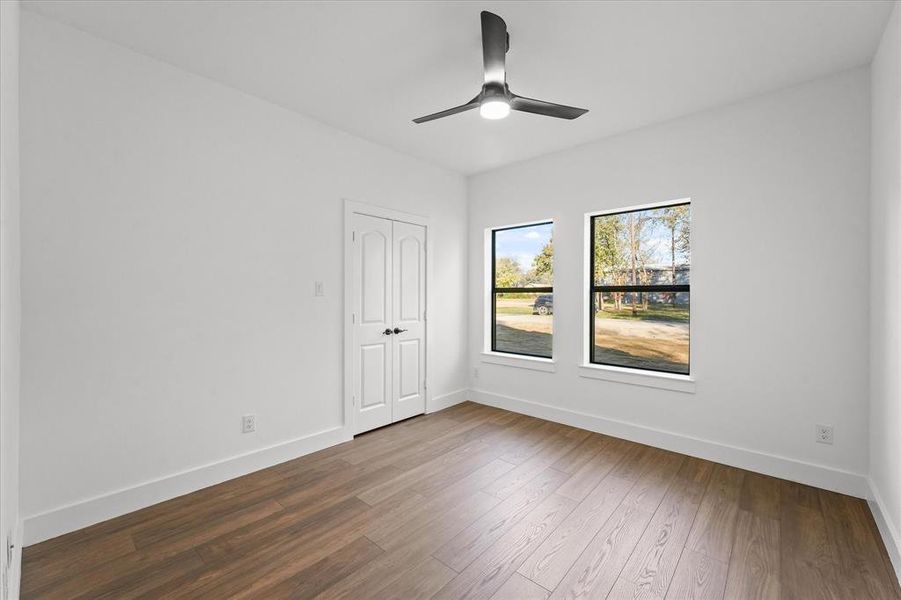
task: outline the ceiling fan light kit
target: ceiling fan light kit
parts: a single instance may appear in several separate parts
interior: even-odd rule
[[[510,95],[509,90],[506,85],[502,86],[486,83],[483,87],[482,91],[479,96],[479,104],[480,114],[483,118],[491,120],[502,119],[509,115],[511,109],[510,104]]]
[[[505,56],[509,48],[509,36],[505,22],[498,15],[482,10],[481,19],[484,72],[484,83],[479,94],[467,103],[456,107],[414,119],[414,123],[419,124],[467,111],[478,107],[481,116],[486,119],[496,120],[506,118],[512,110],[571,120],[585,114],[589,110],[518,96],[511,92],[506,82]]]

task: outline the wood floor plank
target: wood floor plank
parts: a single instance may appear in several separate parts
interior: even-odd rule
[[[729,567],[725,596],[726,600],[776,600],[781,597],[780,559],[781,551],[779,521],[761,516],[743,509],[738,516],[735,540]]]
[[[725,589],[727,573],[727,564],[708,555],[685,548],[683,552],[666,596],[666,600],[719,600],[723,598]]]
[[[157,514],[153,514],[153,506],[143,518],[124,529],[136,540],[139,546],[152,544],[174,533],[196,527],[198,523],[221,521],[253,504],[271,500],[287,490],[309,485],[349,466],[345,461],[327,459],[321,463],[315,463],[304,471],[281,472],[278,477],[252,478],[247,481],[247,486],[236,486],[229,482],[221,485],[221,494],[207,494],[205,489],[195,493],[193,502],[173,505],[170,510]]]
[[[880,560],[883,550],[877,539],[871,536],[868,521],[868,509],[862,500],[843,495],[820,491],[821,506],[828,536],[835,549],[840,581],[849,595],[854,594],[861,599],[899,598],[897,585],[890,585],[891,578],[885,568],[885,564]]]
[[[484,488],[485,492],[503,499],[507,498],[528,482],[549,467],[572,448],[578,445],[578,441],[558,434],[547,440],[532,457],[528,459],[506,474]]]
[[[192,548],[214,538],[284,511],[284,507],[278,502],[274,500],[268,500],[247,506],[228,515],[223,516],[211,521],[198,521],[188,527],[183,527],[173,530],[155,531],[145,537],[133,536],[136,548],[146,551],[158,548],[169,552]]]
[[[473,523],[458,535],[434,553],[435,557],[458,572],[461,571],[547,497],[556,490],[568,475],[552,469],[546,469],[513,495],[503,501],[488,513]]]
[[[548,439],[556,435],[555,430],[550,423],[534,418],[530,418],[516,426],[516,431],[512,432],[516,437],[516,443],[498,458],[518,465],[532,457]]]
[[[491,598],[491,600],[547,600],[550,594],[550,592],[517,572],[512,575],[498,590]]]
[[[377,543],[379,536],[388,535],[399,527],[404,525],[407,521],[416,517],[423,511],[427,502],[424,497],[417,495],[406,495],[387,512],[369,521],[363,531],[364,536]]]
[[[134,587],[137,580],[146,580],[152,576],[151,587],[159,586],[169,578],[173,579],[182,576],[203,566],[203,562],[192,549],[185,552],[162,556],[158,554],[150,555],[139,552],[130,553],[99,564],[61,580],[48,580],[41,586],[21,591],[21,599],[68,600],[83,595],[89,590],[90,597],[99,597],[111,593],[125,597],[139,594],[141,590]]]
[[[829,539],[821,510],[786,501],[782,506],[780,525],[781,558],[780,566],[782,597],[788,600],[798,600],[808,598],[820,598],[834,600],[843,598],[845,593],[837,579],[838,566],[835,549]]]
[[[573,600],[583,598],[604,598],[609,592],[652,516],[653,513],[637,511],[634,503],[617,509],[591,541],[555,589],[551,597],[555,600]]]
[[[570,479],[561,486],[559,493],[578,501],[584,500],[589,494],[613,469],[622,465],[637,465],[640,457],[645,451],[645,447],[634,444],[630,444],[613,438],[609,438],[603,442],[600,452],[575,472]]]
[[[222,562],[237,560],[248,554],[259,551],[276,542],[279,537],[313,537],[324,534],[346,522],[369,512],[371,507],[354,497],[335,504],[330,504],[318,511],[311,511],[311,506],[301,506],[294,509],[288,509],[261,522],[244,526],[197,545],[195,549],[205,562],[212,565]]]
[[[76,595],[62,596],[56,596],[56,589],[53,594],[41,595],[40,598],[75,598],[79,600],[122,600],[140,597],[160,585],[191,573],[202,567],[202,562],[196,554],[189,550],[183,553],[177,554],[136,571],[124,573],[119,577],[102,585],[91,582],[88,586],[86,580],[82,579],[82,593]],[[90,587],[89,591],[84,591],[84,587]]]
[[[426,600],[430,598],[448,582],[458,574],[435,558],[429,558],[415,567],[406,571],[384,588],[366,596],[372,600]]]
[[[551,466],[557,470],[571,474],[575,473],[594,458],[606,444],[609,438],[600,434],[592,433],[588,433],[580,443],[558,459]]]
[[[654,449],[645,454],[642,462],[643,468],[635,484],[623,501],[623,505],[632,504],[637,511],[655,513],[675,478],[685,460],[684,456],[674,453]],[[626,472],[623,476],[630,477],[633,474]]]
[[[326,590],[320,596],[321,600],[334,599],[355,599],[376,593],[402,576],[405,572],[430,559],[430,555],[495,506],[498,501],[495,497],[480,493],[469,496],[464,496],[436,519],[404,534],[402,538],[391,545],[392,549]]]
[[[57,551],[46,551],[46,547],[40,548],[41,544],[23,549],[23,562],[30,567],[23,571],[20,586],[21,593],[25,597],[39,589],[47,589],[56,582],[61,582],[83,573],[91,568],[123,556],[133,556],[136,549],[132,539],[128,532],[117,532],[105,537],[93,537],[86,539],[76,536],[67,536],[67,545],[60,546]],[[69,552],[64,551],[68,546]]]
[[[398,475],[401,471],[395,467],[391,466],[382,467],[374,470],[366,464],[354,466],[339,472],[334,476],[310,485],[282,494],[276,498],[283,506],[289,507],[313,501],[318,497],[324,495],[331,497],[348,497],[356,494],[374,485],[385,482]]]
[[[481,440],[477,440],[457,448],[415,468],[405,471],[400,471],[393,477],[382,481],[378,481],[372,486],[357,494],[360,499],[372,505],[379,503],[387,498],[437,475],[446,473],[451,478],[470,472],[491,461],[494,457],[488,452],[489,446]]]
[[[578,557],[617,508],[634,485],[636,481],[611,475],[603,480],[595,489],[543,543],[531,554],[520,568],[519,573],[551,591],[558,585]]]
[[[713,473],[686,544],[686,548],[703,553],[712,558],[728,563],[734,541],[735,527],[739,509],[739,499],[745,473],[738,469],[718,464]]]
[[[780,520],[781,511],[781,480],[761,474],[746,472],[740,494],[739,505],[740,509],[766,519]]]
[[[405,471],[415,468],[460,447],[478,440],[488,442],[498,435],[502,434],[503,428],[489,422],[472,421],[472,422],[447,431],[436,437],[415,438],[410,443],[384,452],[365,461],[368,464],[391,465]]]
[[[353,440],[23,549],[22,598],[197,599],[317,597],[323,599],[466,597],[503,599],[594,598],[661,600],[668,598],[901,599],[884,545],[865,501],[469,402],[358,436]]]
[[[652,596],[664,597],[671,582],[684,545],[695,518],[708,482],[703,477],[699,479],[694,476],[697,459],[692,459],[680,473],[687,476],[678,477],[662,501],[620,575],[620,579],[625,579],[633,582],[639,591],[647,591]],[[705,475],[711,475],[709,469]]]
[[[512,576],[526,558],[566,517],[577,506],[574,500],[553,493],[489,547],[434,596],[435,600],[489,599]]]
[[[233,599],[265,597],[272,598],[310,599],[383,553],[384,551],[365,537],[359,537],[350,543],[309,566],[282,580],[275,582],[267,587],[258,588],[248,586],[232,596]]]
[[[209,565],[192,576],[170,582],[164,587],[153,590],[147,595],[154,597],[197,599],[202,598],[217,599],[231,597],[245,591],[257,591],[279,582],[346,546],[361,536],[366,523],[381,512],[388,512],[388,504],[377,507],[370,507],[361,501],[353,499],[367,508],[352,515],[329,527],[312,527],[306,530],[290,529],[266,536],[265,540],[255,540],[255,550],[251,551],[244,547],[238,548],[234,554]]]
[[[646,587],[642,587],[635,583],[621,577],[616,582],[607,597],[608,600],[664,600],[664,598],[656,594]]]
[[[780,480],[781,487],[780,500],[780,517],[785,506],[790,505],[797,505],[816,510],[820,510],[819,490],[813,487],[800,483],[784,480]]]
[[[496,460],[445,489],[444,492],[432,498],[423,498],[417,505],[405,510],[396,510],[372,523],[365,533],[385,549],[390,550],[407,539],[408,534],[436,520],[460,502],[469,501],[475,502],[479,508],[486,507],[490,509],[499,504],[502,500],[479,491],[480,483],[489,478],[499,476],[513,466],[499,460]]]
[[[488,420],[491,422],[500,425],[508,426],[521,419],[525,416],[520,414],[498,409],[495,415]]]
[[[481,518],[502,503],[499,499],[479,491],[475,491],[469,495],[452,500],[446,497],[437,498],[426,502],[421,510],[416,510],[414,516],[406,520],[384,534],[371,538],[386,550],[395,550],[408,543],[411,536],[435,523],[441,523],[448,511],[462,505],[472,507],[469,516],[476,515]],[[469,523],[475,522],[477,520],[474,516]]]
[[[656,450],[645,452],[640,462],[641,475],[616,510],[604,524],[556,587],[552,599],[568,599],[588,597],[606,597],[612,588],[640,538],[656,511],[684,459],[681,455]],[[625,469],[624,473],[630,474],[633,469]]]

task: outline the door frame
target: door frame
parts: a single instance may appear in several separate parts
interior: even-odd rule
[[[430,233],[431,220],[428,216],[405,212],[349,199],[344,199],[344,305],[343,324],[343,425],[346,438],[353,439],[355,429],[355,417],[353,391],[353,350],[355,345],[352,301],[353,281],[353,214],[359,214],[408,223],[424,227],[426,240],[425,309],[425,386],[424,392],[425,402],[424,412],[428,413],[431,402],[431,391],[429,381],[432,360],[430,326],[431,305],[429,289],[432,276],[432,237]]]

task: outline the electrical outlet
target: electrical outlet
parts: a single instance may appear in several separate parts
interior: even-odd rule
[[[242,433],[250,433],[255,431],[255,415],[244,415],[242,418]]]
[[[818,424],[815,429],[816,439],[816,443],[829,444],[829,445],[833,444],[834,436],[833,426],[829,425]]]
[[[474,379],[478,379],[479,377],[479,369],[477,368],[473,368],[473,377]]]

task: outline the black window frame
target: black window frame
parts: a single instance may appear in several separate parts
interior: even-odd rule
[[[671,203],[605,212],[589,215],[589,257],[590,265],[589,278],[588,319],[589,325],[588,348],[588,360],[589,364],[671,375],[690,376],[691,372],[691,312],[689,307],[689,340],[688,367],[686,372],[620,365],[611,363],[606,363],[595,360],[595,293],[659,292],[688,293],[690,299],[690,275],[688,284],[652,285],[598,285],[596,281],[595,258],[595,223],[598,218],[617,216],[637,212],[643,212],[681,206],[691,207],[691,201],[680,200]],[[689,273],[691,267],[689,261]]]
[[[531,287],[508,287],[498,288],[496,280],[496,232],[534,227],[544,225],[554,225],[554,220],[548,220],[519,225],[491,228],[491,278],[490,289],[491,319],[490,328],[491,332],[490,349],[492,353],[504,354],[514,356],[524,356],[553,360],[553,332],[552,335],[552,348],[550,356],[521,352],[513,352],[506,350],[497,350],[496,345],[496,338],[497,324],[496,317],[497,293],[548,293],[553,294],[553,286]]]

